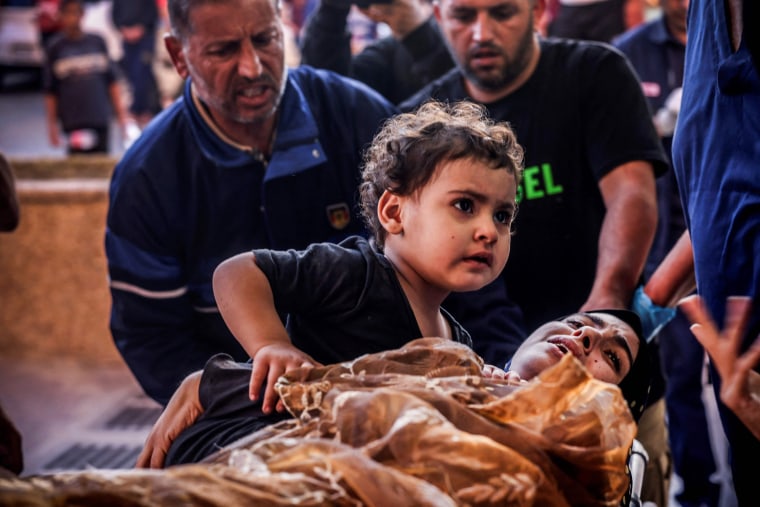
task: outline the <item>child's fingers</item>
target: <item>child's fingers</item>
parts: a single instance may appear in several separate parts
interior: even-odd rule
[[[485,364],[482,370],[482,375],[487,378],[504,379],[506,378],[507,373],[503,370],[493,365]]]
[[[252,370],[251,379],[249,387],[249,398],[253,401],[258,401],[262,387],[267,377],[269,369],[269,362],[262,360],[254,360]]]
[[[505,377],[505,378],[509,384],[521,384],[522,380],[519,374],[515,372],[511,371],[507,371]]]
[[[275,389],[275,385],[277,380],[284,371],[284,368],[280,367],[274,367],[274,366],[269,369],[266,389],[262,406],[263,413],[271,413],[274,409],[279,396]]]

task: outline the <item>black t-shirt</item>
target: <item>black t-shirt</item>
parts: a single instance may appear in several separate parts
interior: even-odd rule
[[[269,280],[277,310],[282,314],[287,314],[287,329],[294,345],[321,363],[327,364],[351,360],[363,354],[398,348],[422,335],[408,300],[389,261],[363,238],[353,235],[339,244],[317,243],[302,251],[253,250],[256,262]],[[452,329],[454,340],[471,346],[470,335],[442,309]]]
[[[626,59],[610,46],[594,42],[547,39],[541,41],[541,56],[535,72],[522,87],[501,100],[486,105],[493,119],[509,122],[525,150],[525,174],[518,193],[519,207],[510,256],[502,276],[508,295],[522,308],[527,332],[547,321],[577,310],[586,301],[595,277],[599,234],[606,210],[597,182],[617,166],[633,160],[651,160],[658,174],[666,170],[667,163],[636,76]],[[477,320],[485,317],[463,310],[480,307],[477,294],[454,294],[443,304],[471,332],[477,350],[479,340],[496,341],[504,339],[498,327],[481,325]],[[468,98],[461,73],[455,69],[400,106],[409,111],[429,97],[451,102]],[[475,314],[475,321],[460,317],[466,313]]]
[[[398,348],[422,335],[410,305],[388,260],[361,237],[351,236],[339,244],[317,243],[302,251],[253,250],[256,262],[269,279],[277,309],[287,315],[287,328],[293,344],[322,364],[348,361],[365,354]],[[204,369],[200,387],[200,400],[205,412],[194,424],[181,433],[171,446],[166,461],[167,465],[196,462],[222,447],[268,424],[284,419],[288,414],[263,414],[260,402],[252,403],[247,396],[252,366],[235,362],[224,354],[212,357]],[[451,327],[454,340],[471,346],[470,336],[448,313],[441,310]]]

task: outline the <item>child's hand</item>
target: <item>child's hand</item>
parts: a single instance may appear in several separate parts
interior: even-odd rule
[[[278,399],[278,395],[274,388],[277,379],[283,374],[291,370],[306,366],[319,366],[319,364],[310,357],[290,344],[271,344],[260,348],[253,359],[252,373],[249,388],[249,397],[253,402],[258,399],[262,387],[266,382],[266,387],[261,410],[266,414],[270,414],[276,405],[277,412],[282,412],[284,407]]]
[[[485,364],[482,370],[482,376],[485,378],[493,378],[502,379],[506,378],[507,372],[493,365]]]
[[[496,366],[487,364],[483,368],[482,373],[483,377],[488,378],[506,379],[506,383],[512,385],[519,385],[527,381],[522,380],[519,374],[512,371],[506,371]]]

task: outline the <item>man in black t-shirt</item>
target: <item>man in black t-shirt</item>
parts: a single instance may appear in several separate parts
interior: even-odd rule
[[[442,0],[435,5],[434,14],[458,67],[435,81],[400,106],[408,111],[431,97],[442,101],[472,100],[486,105],[494,119],[510,122],[525,150],[525,174],[518,193],[520,210],[515,223],[515,235],[509,263],[498,281],[476,293],[452,295],[443,305],[471,332],[476,351],[490,346],[492,365],[509,358],[527,333],[554,316],[594,308],[627,308],[641,275],[657,222],[655,174],[666,168],[666,161],[637,79],[626,59],[616,50],[599,43],[552,39],[541,40],[533,29],[545,9],[542,0]],[[513,337],[502,330],[515,327],[505,309],[510,299],[518,304],[524,316],[524,331]]]

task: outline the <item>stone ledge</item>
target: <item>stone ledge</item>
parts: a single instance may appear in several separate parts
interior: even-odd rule
[[[13,169],[17,180],[24,180],[33,179],[37,180],[58,179],[104,178],[109,179],[117,162],[115,158],[103,155],[77,155],[64,158],[9,158],[8,161]]]
[[[73,179],[60,179],[38,180],[21,179],[16,181],[16,189],[21,207],[25,204],[38,203],[66,203],[97,201],[107,199],[110,180],[106,179]]]
[[[109,331],[110,296],[107,283],[107,269],[104,248],[104,239],[109,179],[114,162],[107,158],[83,160],[80,156],[64,159],[20,162],[12,160],[20,204],[21,219],[16,232],[0,234],[0,355],[16,357],[73,357],[96,361],[120,360]]]

